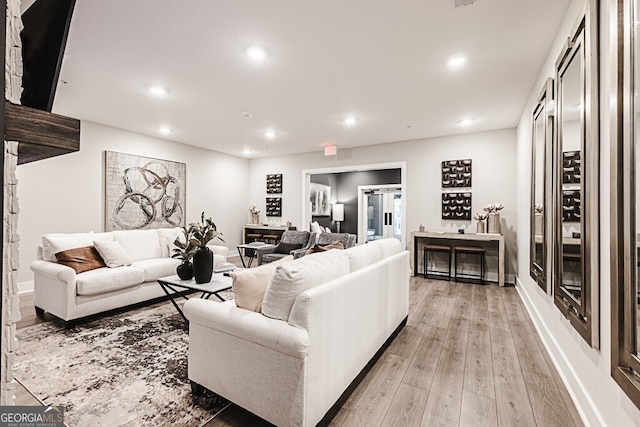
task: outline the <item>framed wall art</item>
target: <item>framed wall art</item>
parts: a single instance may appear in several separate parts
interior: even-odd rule
[[[266,177],[266,194],[282,194],[283,178],[283,174],[267,174]]]
[[[472,197],[471,192],[446,192],[442,194],[442,219],[449,220],[471,220]]]
[[[562,184],[579,184],[581,180],[581,151],[569,151],[562,153]]]
[[[331,212],[331,186],[314,183],[310,183],[310,194],[311,212],[312,216],[330,216]]]
[[[280,217],[282,210],[282,198],[278,197],[266,197],[266,216],[271,217]]]
[[[186,189],[186,164],[178,162],[157,159],[105,150],[105,230],[146,229],[185,226]]]
[[[580,222],[581,214],[581,198],[579,190],[563,190],[562,195],[562,218],[563,222]]]
[[[464,159],[462,160],[451,160],[442,162],[442,188],[470,188],[472,185],[472,159]]]

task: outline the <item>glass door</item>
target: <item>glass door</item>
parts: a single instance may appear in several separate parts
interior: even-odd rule
[[[364,192],[364,199],[362,215],[364,222],[366,240],[369,241],[393,237],[402,240],[402,198],[400,189],[396,188],[383,188]]]

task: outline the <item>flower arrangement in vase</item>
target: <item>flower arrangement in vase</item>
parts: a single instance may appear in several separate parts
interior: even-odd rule
[[[483,221],[487,218],[487,214],[479,213],[475,213],[473,217],[477,221],[477,233],[479,234],[481,233],[485,233],[485,225]]]
[[[250,205],[248,211],[249,209],[250,219],[250,224],[258,224],[260,223],[259,219],[259,215],[260,211],[255,205]]]
[[[494,202],[485,206],[483,209],[487,214],[487,233],[494,234],[500,234],[500,216],[499,211],[503,209],[504,205],[500,203]]]

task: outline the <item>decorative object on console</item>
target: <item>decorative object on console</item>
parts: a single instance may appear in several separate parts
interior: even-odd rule
[[[267,174],[266,177],[266,194],[282,194],[283,178],[283,174]]]
[[[251,205],[250,207],[249,205],[249,216],[250,214],[249,224],[258,224],[260,223],[259,219],[259,215],[260,211],[255,205]]]
[[[182,229],[184,239],[177,237],[174,242],[175,247],[173,250],[174,254],[171,255],[172,258],[182,259],[182,263],[176,268],[176,273],[181,280],[189,280],[193,278],[193,265],[191,260],[195,252],[196,247],[190,243],[190,232],[185,226]]]
[[[337,232],[340,233],[340,222],[344,221],[344,204],[338,203],[337,203],[333,205],[332,216],[333,222],[334,220],[337,224]]]
[[[477,233],[480,234],[485,233],[485,225],[484,221],[487,217],[487,214],[479,213],[475,213],[473,217],[477,221]]]
[[[190,224],[188,229],[189,241],[188,246],[196,247],[193,256],[193,269],[195,281],[199,284],[210,282],[213,272],[213,264],[214,266],[213,252],[207,247],[207,243],[216,238],[224,242],[221,233],[217,231],[217,227],[210,218],[205,218],[205,213],[202,211],[200,222]]]
[[[487,213],[487,233],[492,234],[500,234],[500,216],[499,211],[503,209],[505,205],[498,203],[494,202],[487,205],[483,208]]]
[[[282,198],[278,197],[266,197],[266,216],[271,217],[280,217],[282,210]]]
[[[534,235],[539,236],[543,235],[543,227],[544,223],[543,220],[543,216],[544,208],[542,204],[535,204],[534,207]]]
[[[562,167],[562,175],[563,173],[562,182],[564,184],[579,184],[581,181],[581,151],[569,151],[567,152],[563,152]]]
[[[458,188],[463,187],[470,188],[472,185],[472,159],[466,159],[462,160],[458,160],[442,161],[442,188]]]
[[[471,192],[446,192],[442,194],[442,219],[449,220],[471,220]]]
[[[314,216],[330,216],[331,210],[330,199],[331,191],[331,187],[327,185],[320,184],[314,183],[310,183],[310,192],[311,214]]]
[[[105,231],[125,229],[146,229],[168,227],[185,226],[186,187],[186,163],[168,161],[109,151],[105,151]]]

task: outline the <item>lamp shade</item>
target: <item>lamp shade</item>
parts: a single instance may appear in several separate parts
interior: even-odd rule
[[[344,221],[344,204],[341,204],[337,203],[333,205],[333,209],[332,216],[333,221]]]

